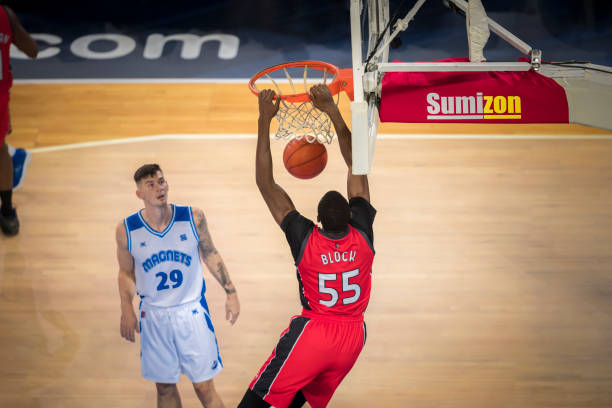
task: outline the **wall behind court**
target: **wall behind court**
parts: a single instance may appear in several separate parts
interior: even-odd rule
[[[11,61],[15,79],[83,78],[247,78],[262,68],[284,62],[305,59],[325,60],[341,67],[351,67],[349,0],[313,0],[305,1],[263,0],[253,1],[239,0],[177,1],[141,0],[92,2],[59,0],[54,2],[18,0],[5,2],[17,12],[26,28],[37,37],[41,51],[39,58],[32,62],[14,51]],[[612,4],[601,1],[544,0],[484,0],[484,4],[490,16],[535,48],[543,49],[544,60],[586,60],[605,65],[612,65]],[[403,46],[391,52],[390,60],[418,61],[467,56],[467,48],[464,19],[449,11],[440,0],[428,0],[402,37]],[[493,34],[484,52],[489,61],[515,61],[521,54]],[[403,14],[415,2],[406,0]],[[391,2],[392,10],[403,2],[399,0]]]

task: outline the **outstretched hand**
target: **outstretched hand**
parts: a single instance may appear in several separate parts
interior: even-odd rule
[[[313,104],[319,110],[328,114],[337,107],[333,100],[330,89],[326,85],[322,84],[318,84],[311,87],[310,92],[310,97]]]
[[[260,118],[270,121],[277,113],[279,109],[280,103],[280,97],[276,97],[276,103],[272,102],[276,94],[273,90],[269,89],[261,91],[258,96],[259,104],[259,108]]]

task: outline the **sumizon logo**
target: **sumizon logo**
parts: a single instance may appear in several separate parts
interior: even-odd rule
[[[427,103],[427,119],[442,120],[507,119],[521,119],[522,115],[521,110],[521,99],[519,96],[483,95],[483,92],[477,92],[475,96],[441,96],[435,92],[431,92],[426,95]]]
[[[218,33],[199,36],[194,34],[182,33],[167,35],[154,33],[147,36],[145,43],[142,58],[153,60],[161,58],[165,45],[170,42],[178,42],[181,46],[180,58],[190,60],[199,58],[204,44],[208,42],[214,42],[218,43],[217,57],[224,60],[233,59],[237,57],[240,41],[236,35]],[[72,54],[85,59],[96,60],[103,60],[119,58],[131,54],[136,48],[136,41],[131,37],[123,34],[109,33],[100,33],[82,36],[77,38],[70,43],[69,49]],[[55,57],[65,51],[60,46],[65,42],[62,38],[54,34],[36,33],[31,36],[39,43],[41,50],[37,56],[37,60]],[[29,59],[26,55],[11,45],[11,58],[18,59]],[[93,43],[105,43],[105,50],[92,49]]]

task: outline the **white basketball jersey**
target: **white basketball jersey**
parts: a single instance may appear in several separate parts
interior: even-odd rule
[[[203,276],[199,251],[198,247],[199,237],[193,221],[191,207],[172,205],[172,218],[164,231],[160,232],[156,231],[148,225],[142,216],[140,211],[124,219],[128,242],[128,249],[134,259],[134,264],[137,292],[143,303],[158,307],[169,307],[203,299],[206,288]]]

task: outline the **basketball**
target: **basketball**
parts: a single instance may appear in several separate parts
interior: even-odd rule
[[[300,139],[292,139],[285,147],[283,155],[283,161],[286,168],[290,174],[297,178],[304,179],[308,179],[313,178],[320,174],[325,168],[327,161],[327,152],[325,146],[319,142],[309,143],[305,137]]]

